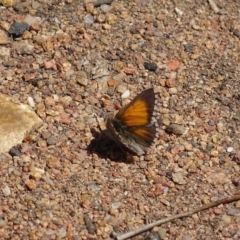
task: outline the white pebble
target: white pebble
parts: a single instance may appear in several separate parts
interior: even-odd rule
[[[105,13],[109,12],[111,8],[111,6],[106,4],[102,4],[100,7],[101,10]]]
[[[61,24],[61,22],[56,16],[55,19],[54,19],[57,24]]]
[[[230,153],[234,151],[234,148],[232,147],[228,147],[227,150],[228,153]]]
[[[27,99],[28,104],[32,107],[35,107],[35,103],[32,97],[29,96]]]
[[[130,96],[130,92],[131,91],[127,90],[121,95],[121,98],[128,98]]]
[[[175,12],[180,16],[184,15],[183,14],[183,10],[182,12],[179,8],[175,7]]]
[[[11,190],[10,189],[8,186],[5,186],[2,190],[4,196],[6,197],[10,195],[11,194]]]
[[[66,228],[62,227],[61,227],[59,231],[59,234],[58,239],[62,239],[66,237],[66,232],[67,234]]]
[[[169,188],[167,187],[163,187],[164,193],[163,195],[166,196],[168,194]]]

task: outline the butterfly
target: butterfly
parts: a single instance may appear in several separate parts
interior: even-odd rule
[[[129,152],[139,155],[143,155],[150,146],[154,143],[158,136],[158,126],[157,122],[155,118],[155,106],[156,98],[155,93],[153,88],[151,88],[143,91],[139,94],[129,103],[124,107],[112,118],[108,118],[106,126],[111,138],[117,142],[122,144]]]

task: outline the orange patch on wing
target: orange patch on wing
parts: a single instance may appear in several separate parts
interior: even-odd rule
[[[127,107],[123,109],[123,113],[121,112],[123,114],[119,114],[118,118],[128,126],[141,125],[143,125],[148,124],[149,120],[149,114],[146,101],[145,101],[142,99],[138,99],[138,100],[134,102],[127,105]]]

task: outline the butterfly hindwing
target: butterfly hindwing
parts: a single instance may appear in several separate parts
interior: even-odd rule
[[[156,127],[154,123],[153,125],[149,126],[134,127],[130,129],[129,129],[131,133],[131,137],[133,138],[135,142],[145,147],[150,147],[154,140],[156,135]]]

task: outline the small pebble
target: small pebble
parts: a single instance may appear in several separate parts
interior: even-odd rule
[[[217,124],[217,129],[219,132],[223,132],[224,128],[224,124],[220,122],[220,123]]]
[[[222,216],[222,220],[227,224],[230,224],[232,219],[231,216],[225,214]]]
[[[50,168],[56,168],[56,169],[61,167],[61,165],[60,160],[56,157],[53,156],[47,160],[47,166]]]
[[[232,147],[228,147],[227,150],[228,153],[230,153],[234,151],[234,148]]]
[[[182,239],[183,240],[192,240],[191,236],[187,234],[185,234]]]
[[[9,56],[10,54],[10,49],[5,47],[0,47],[0,56]]]
[[[186,181],[184,180],[183,175],[179,172],[175,173],[172,173],[172,178],[173,182],[174,182],[181,185],[186,184]]]
[[[166,237],[167,229],[162,227],[160,227],[158,231],[158,233],[161,238],[161,239],[165,239]]]
[[[41,18],[40,17],[36,17],[29,14],[27,14],[24,20],[24,22],[25,22],[30,26],[36,24],[40,24],[41,22]]]
[[[4,33],[6,32],[0,29],[0,44],[2,45],[3,44],[7,44],[9,41],[9,39],[6,33]]]
[[[35,103],[32,97],[29,96],[27,99],[28,103],[31,107],[35,107],[36,104]]]
[[[32,179],[30,179],[26,181],[25,184],[29,190],[33,190],[36,189],[36,181]]]
[[[175,12],[180,16],[184,15],[183,14],[183,10],[182,12],[179,8],[175,7]]]
[[[113,209],[118,209],[121,205],[121,203],[119,202],[115,202],[117,203],[112,203],[112,205],[111,205]]]
[[[47,228],[45,232],[47,234],[45,235],[51,236],[49,235],[54,235],[56,232],[57,231]]]
[[[152,71],[156,71],[158,67],[156,63],[146,62],[144,62],[144,66],[147,70]]]
[[[102,4],[100,7],[100,8],[104,13],[108,13],[111,9],[111,6],[106,4]]]
[[[80,71],[76,72],[76,79],[78,83],[84,86],[87,86],[89,82],[89,80],[86,72],[84,71]]]
[[[117,21],[117,16],[116,15],[111,13],[107,13],[106,18],[105,20],[107,24],[112,25],[114,25]]]
[[[156,29],[158,26],[158,22],[154,21],[156,22],[153,22],[153,25]]]
[[[127,90],[121,95],[121,99],[122,97],[124,99],[129,97],[130,96],[130,92],[131,91]]]
[[[237,37],[240,38],[240,31],[236,29],[231,28],[232,33]]]
[[[13,156],[19,156],[21,153],[21,146],[19,145],[15,145],[17,146],[12,147],[9,152],[10,155]]]
[[[87,229],[90,234],[95,234],[96,228],[92,221],[92,220],[88,215],[84,215],[84,217],[83,218]]]
[[[30,175],[33,179],[37,181],[41,179],[43,174],[44,174],[45,170],[44,172],[44,169],[40,169],[40,168],[35,167],[31,170]]]
[[[172,133],[176,135],[183,135],[187,133],[188,132],[188,128],[185,127],[181,125],[175,124],[170,124],[166,129],[166,130],[168,133]]]
[[[118,85],[116,89],[117,91],[118,92],[122,94],[124,94],[127,90],[127,86],[122,84]]]
[[[172,79],[168,79],[165,81],[165,85],[169,88],[171,88],[175,87],[175,81]]]
[[[187,52],[192,52],[194,49],[194,45],[188,44],[184,44],[186,45],[182,45],[184,46],[184,50]]]
[[[217,157],[218,155],[218,151],[214,150],[211,150],[211,156],[213,157]]]
[[[230,208],[227,213],[228,215],[233,216],[240,216],[240,209],[236,208]]]
[[[87,24],[93,24],[94,22],[93,16],[91,14],[87,14],[84,18],[84,22]]]
[[[176,94],[177,94],[177,88],[173,87],[171,87],[170,89],[169,87],[169,92],[171,95]]]
[[[30,27],[29,26],[26,22],[16,22],[12,24],[8,32],[9,34],[10,35],[14,37],[15,38],[21,36],[25,30],[26,30]]]
[[[50,145],[55,145],[57,142],[57,138],[53,136],[49,137],[47,140],[47,144]]]
[[[65,227],[61,227],[59,231],[58,238],[58,239],[62,239],[66,237],[67,232]]]
[[[10,189],[8,186],[5,186],[2,190],[4,196],[6,197],[10,195],[11,194],[11,190]]]

